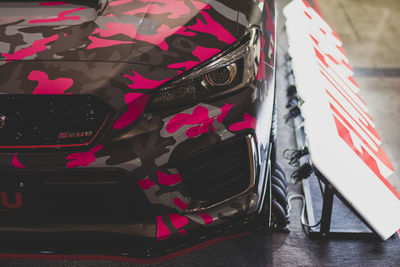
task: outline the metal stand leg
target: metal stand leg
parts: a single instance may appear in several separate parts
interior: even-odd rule
[[[307,208],[307,216],[310,224],[315,224],[316,222],[314,215],[315,211],[313,206],[315,203],[318,207],[322,203],[321,218],[320,226],[313,226],[308,228],[308,236],[311,238],[369,238],[377,239],[377,235],[372,230],[368,228],[367,224],[355,213],[356,217],[343,217],[343,220],[353,220],[357,218],[361,220],[356,224],[354,224],[348,228],[341,225],[337,225],[337,219],[335,226],[332,221],[333,215],[333,209],[336,208],[335,216],[341,216],[339,211],[336,209],[343,209],[347,207],[344,204],[338,205],[339,199],[335,199],[335,196],[340,197],[336,195],[334,188],[330,184],[325,182],[325,188],[321,200],[315,202],[312,198],[310,188],[309,181],[303,182],[303,187]],[[319,178],[314,177],[314,180]],[[355,211],[348,207],[350,210]]]
[[[334,191],[331,185],[326,185],[325,188],[323,197],[323,201],[322,216],[321,223],[320,232],[323,237],[326,237],[330,232],[331,220],[332,216],[332,212],[334,195]]]

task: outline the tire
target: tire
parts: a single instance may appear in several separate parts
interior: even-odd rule
[[[282,229],[287,227],[288,222],[287,217],[287,213],[286,213],[284,208],[278,202],[274,200],[273,199],[271,205],[272,213],[272,217],[271,226],[276,229]]]
[[[270,136],[270,141],[272,146],[270,158],[272,171],[268,175],[267,180],[266,191],[262,208],[255,221],[257,229],[262,229],[271,228],[288,232],[288,210],[287,191],[287,187],[284,169],[278,164],[277,159],[276,145],[277,139],[277,110],[275,105],[273,110],[271,131]]]
[[[272,172],[272,176],[274,176],[280,180],[284,185],[285,191],[287,188],[287,184],[285,176],[282,175],[280,171],[276,170],[275,170]]]
[[[284,176],[279,169],[282,168],[276,168],[271,176],[271,209],[271,220],[268,224],[275,230],[288,232],[289,217],[288,213],[288,209],[287,190],[286,180]],[[273,175],[277,173],[279,175]],[[275,165],[280,167],[278,164]]]
[[[272,184],[275,184],[276,185],[284,191],[286,197],[287,195],[287,189],[285,183],[279,178],[273,175],[272,174],[271,180]]]
[[[268,180],[267,188],[267,192],[271,191],[271,196],[267,193],[261,212],[257,216],[255,223],[257,230],[264,230],[269,228],[278,231],[288,232],[289,217],[288,212],[287,188],[286,181],[283,175],[283,178],[281,172],[278,168],[271,172],[271,175]]]
[[[286,177],[285,172],[283,167],[277,162],[275,164],[275,170],[273,171],[279,171],[285,179]]]
[[[286,193],[278,186],[274,184],[271,184],[272,200],[274,200],[274,199],[281,205],[285,212],[286,214],[287,212],[287,207],[288,205]]]

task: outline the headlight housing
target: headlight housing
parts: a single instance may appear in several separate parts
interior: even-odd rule
[[[260,56],[261,46],[259,32],[259,28],[251,28],[246,36],[236,42],[232,47],[197,67],[188,74],[172,81],[157,90],[152,97],[151,110],[170,106],[185,105],[210,99],[236,91],[244,87],[255,80],[260,62]]]

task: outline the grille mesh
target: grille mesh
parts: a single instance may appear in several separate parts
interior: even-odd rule
[[[3,117],[0,132],[0,148],[30,148],[76,146],[87,145],[95,138],[113,112],[112,108],[95,97],[87,95],[0,95],[0,118]]]
[[[211,205],[220,202],[243,192],[250,186],[250,165],[248,147],[246,138],[240,137],[216,145],[209,149],[190,155],[178,163],[178,169],[182,176],[184,183],[187,188],[192,199],[203,206]]]

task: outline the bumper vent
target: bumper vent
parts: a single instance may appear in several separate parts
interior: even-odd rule
[[[151,212],[150,204],[134,178],[127,173],[115,170],[107,170],[103,169],[94,171],[90,170],[46,172],[38,171],[5,171],[3,176],[7,178],[7,183],[1,182],[3,190],[8,193],[8,200],[11,204],[16,203],[14,192],[19,192],[22,196],[21,208],[17,209],[4,208],[0,209],[0,225],[45,225],[52,224],[56,225],[79,224],[123,224],[150,221],[156,217]]]
[[[178,163],[178,169],[183,178],[186,187],[192,199],[192,203],[195,202],[197,206],[206,207],[218,203],[235,196],[247,190],[251,184],[251,176],[248,143],[246,137],[242,137],[226,141],[216,145],[209,149],[198,152],[188,156],[187,158]]]
[[[90,144],[97,136],[113,113],[113,109],[108,105],[93,96],[87,95],[0,95],[0,149],[25,148],[49,148],[86,146]]]
[[[150,209],[148,201],[143,193],[136,184],[135,179],[119,172],[104,171],[103,173],[89,171],[85,174],[81,172],[80,176],[73,173],[63,174],[61,177],[45,178],[42,189],[43,202],[44,206],[43,213],[43,219],[45,223],[62,224],[67,223],[86,223],[95,224],[130,223],[138,220],[143,221],[152,218],[149,214]]]

